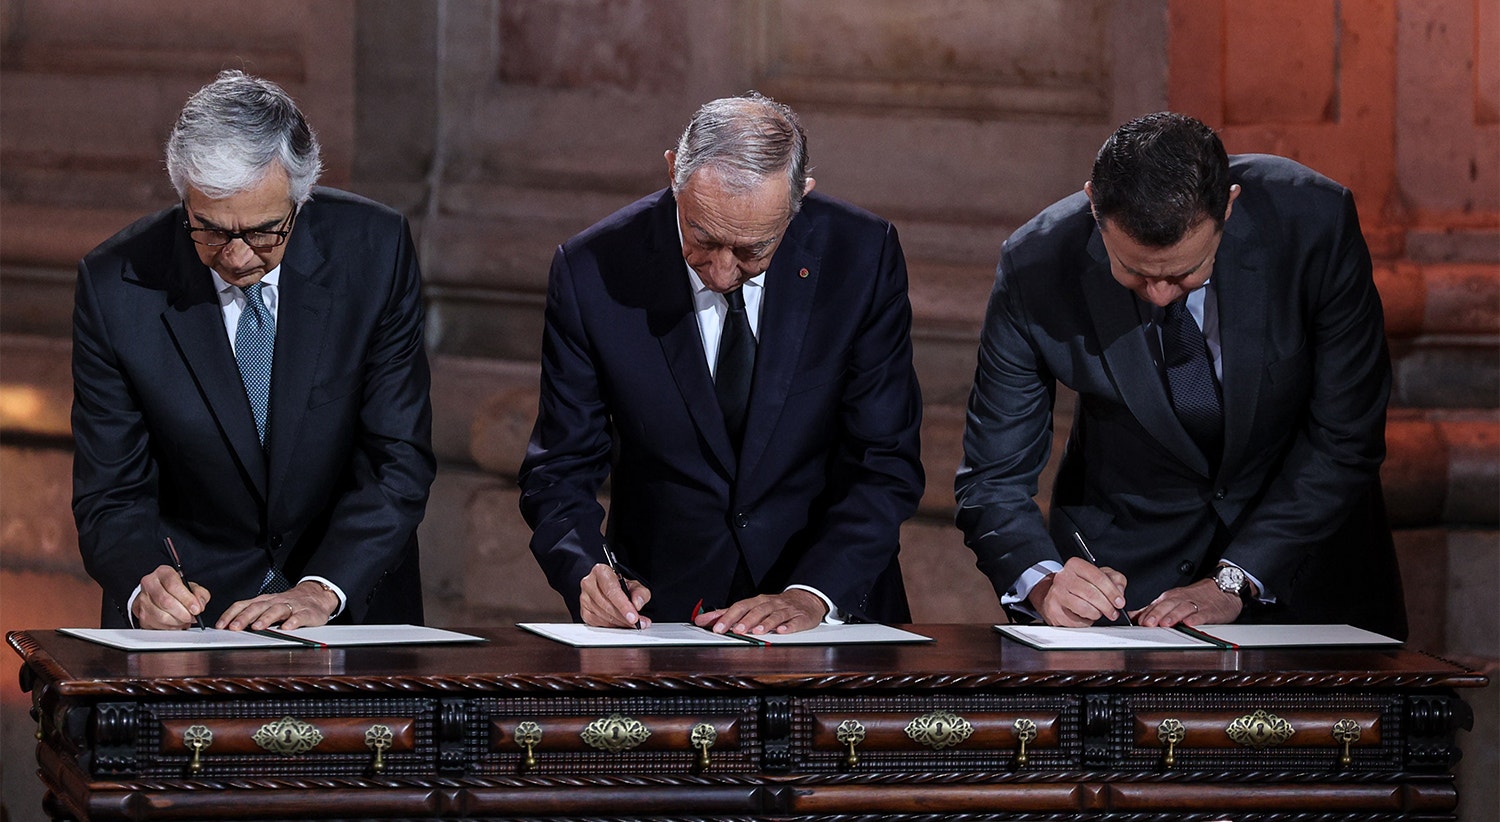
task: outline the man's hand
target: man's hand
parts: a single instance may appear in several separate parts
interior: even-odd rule
[[[141,628],[167,630],[181,630],[195,625],[197,614],[202,613],[211,596],[208,590],[194,583],[187,583],[170,565],[161,565],[140,580],[140,591],[132,605],[132,616]]]
[[[1084,627],[1093,625],[1100,617],[1113,619],[1125,605],[1126,576],[1111,568],[1096,566],[1078,557],[1067,559],[1061,570],[1037,583],[1027,597],[1032,606],[1048,625],[1066,627]]]
[[[1203,579],[1184,587],[1166,590],[1149,605],[1135,614],[1137,624],[1150,627],[1171,627],[1180,623],[1190,626],[1233,623],[1243,611],[1243,603],[1238,595],[1222,591],[1213,579]]]
[[[651,592],[642,584],[634,580],[624,580],[630,591],[628,599],[621,587],[621,579],[607,564],[599,563],[580,581],[580,614],[585,624],[598,627],[617,627],[636,628],[638,621],[641,628],[651,625],[649,618],[640,615],[640,610],[651,600]]]
[[[699,614],[693,621],[699,626],[712,629],[716,633],[730,632],[753,635],[771,632],[782,634],[806,630],[821,623],[829,610],[823,600],[806,590],[794,588],[777,595],[761,595],[734,603],[727,608]]]
[[[338,596],[315,581],[307,580],[282,593],[261,595],[249,600],[236,602],[227,609],[215,625],[220,629],[243,630],[247,627],[260,630],[278,623],[284,629],[325,625],[339,605]]]

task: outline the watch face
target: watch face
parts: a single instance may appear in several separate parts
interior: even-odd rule
[[[1246,576],[1241,569],[1231,566],[1223,566],[1215,575],[1215,582],[1221,590],[1231,593],[1240,593],[1246,586]]]

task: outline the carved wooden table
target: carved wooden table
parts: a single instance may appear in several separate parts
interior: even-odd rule
[[[44,631],[10,633],[7,641],[24,659],[22,686],[33,693],[39,774],[49,789],[46,810],[58,819],[365,819],[502,818],[1119,820],[1452,820],[1458,797],[1450,769],[1459,756],[1454,733],[1471,725],[1471,713],[1454,689],[1484,685],[1485,677],[1431,656],[1404,650],[1040,652],[1006,640],[983,625],[914,627],[938,641],[930,645],[756,648],[572,649],[512,628],[470,631],[493,639],[486,645],[130,654]]]

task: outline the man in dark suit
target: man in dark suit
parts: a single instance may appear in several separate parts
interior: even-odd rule
[[[1102,147],[1085,190],[1054,204],[1012,235],[1003,249],[984,327],[956,488],[959,525],[1004,604],[1055,625],[1081,626],[1129,612],[1147,626],[1255,621],[1351,623],[1398,637],[1406,634],[1405,610],[1378,478],[1391,376],[1380,303],[1352,197],[1347,189],[1290,160],[1262,155],[1228,157],[1213,130],[1187,116],[1155,113],[1123,125]],[[1050,534],[1033,499],[1048,454],[1056,383],[1078,392],[1077,413],[1053,493]]]
[[[317,141],[290,97],[274,84],[230,70],[188,100],[168,141],[167,166],[182,203],[136,222],[94,250],[80,262],[74,320],[74,509],[85,567],[104,589],[101,622],[106,627],[184,628],[201,617],[222,628],[319,625],[329,621],[421,623],[422,612],[416,536],[436,467],[430,447],[429,372],[423,348],[419,271],[405,218],[355,195],[312,187],[321,169]],[[169,539],[187,579],[170,562]]]
[[[913,513],[924,484],[917,446],[921,407],[909,336],[911,317],[904,260],[894,227],[873,215],[811,191],[804,134],[792,110],[754,93],[702,106],[666,158],[672,186],[628,206],[560,246],[553,260],[548,291],[539,414],[521,473],[521,509],[534,530],[531,549],[576,618],[589,624],[624,626],[658,620],[686,621],[702,601],[698,623],[720,631],[796,631],[833,619],[910,620],[897,558],[900,524]],[[608,529],[596,495],[607,475],[612,477]],[[618,557],[630,596],[607,563],[606,541]]]

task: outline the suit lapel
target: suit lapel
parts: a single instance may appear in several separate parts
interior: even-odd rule
[[[319,375],[332,326],[330,314],[333,298],[323,255],[315,231],[318,226],[310,221],[301,236],[294,233],[282,262],[279,280],[280,299],[277,322],[276,347],[270,398],[269,439],[271,487],[279,497],[291,469],[301,423],[309,404],[310,393]]]
[[[208,408],[241,468],[262,503],[266,500],[266,464],[242,381],[225,331],[223,315],[210,273],[198,258],[187,238],[180,234],[173,251],[174,282],[171,300],[162,317]]]
[[[1208,460],[1183,427],[1172,407],[1146,338],[1147,328],[1140,320],[1133,293],[1118,284],[1110,273],[1108,255],[1096,230],[1089,239],[1089,250],[1093,263],[1083,275],[1083,290],[1111,379],[1124,402],[1148,433],[1195,471],[1208,477],[1210,469]]]
[[[694,310],[693,298],[677,236],[675,199],[665,193],[652,212],[653,235],[644,270],[649,328],[659,341],[669,369],[688,413],[722,471],[733,477],[737,461],[719,406],[707,364],[701,335]]]
[[[1259,237],[1254,224],[1242,209],[1234,212],[1226,223],[1213,274],[1214,297],[1217,301],[1222,365],[1225,426],[1225,450],[1222,466],[1238,465],[1249,444],[1254,415],[1265,372],[1265,333],[1268,305],[1265,272],[1269,267],[1268,252],[1271,238]]]
[[[767,448],[791,389],[809,324],[820,271],[820,259],[807,250],[805,242],[808,230],[805,220],[794,219],[766,274],[757,339],[757,352],[745,436],[741,451],[740,485],[751,475]]]

